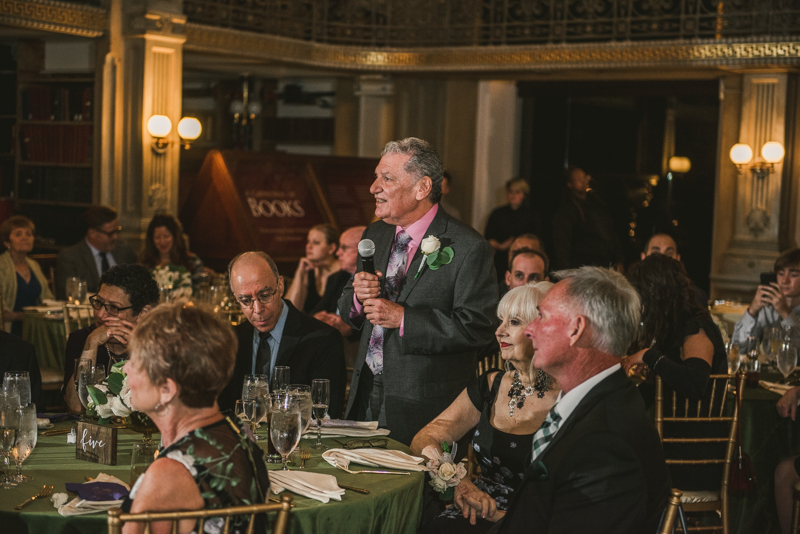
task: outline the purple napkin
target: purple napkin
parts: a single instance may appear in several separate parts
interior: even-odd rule
[[[111,501],[121,499],[128,495],[129,490],[120,484],[105,482],[91,482],[87,483],[65,483],[67,491],[77,493],[80,498],[89,501]]]

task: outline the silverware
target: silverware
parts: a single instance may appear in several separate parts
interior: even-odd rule
[[[336,467],[351,474],[360,474],[364,473],[375,474],[405,475],[410,475],[410,472],[396,471],[389,471],[367,470],[363,470],[357,471],[351,470],[345,467],[337,459],[336,463]]]
[[[42,497],[46,497],[51,495],[54,488],[51,484],[50,486],[44,485],[42,489],[39,493],[33,496],[19,505],[15,507],[16,510],[20,510],[24,507],[31,503],[35,500]]]
[[[370,492],[369,490],[362,488],[344,485],[338,482],[338,486],[344,489],[349,490],[355,491],[364,494],[369,494]]]
[[[310,451],[306,449],[301,449],[301,464],[300,468],[303,469],[305,468],[305,464],[306,460],[310,459],[311,455]]]
[[[47,430],[43,432],[42,433],[43,436],[50,436],[63,434],[67,434],[71,432],[71,428],[65,428],[67,429],[61,428],[63,429],[55,429]]]

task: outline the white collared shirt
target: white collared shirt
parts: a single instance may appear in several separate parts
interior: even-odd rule
[[[102,259],[100,255],[100,251],[91,245],[87,239],[86,242],[92,253],[99,276],[102,276],[103,273],[102,268]],[[116,267],[117,263],[111,251],[106,253],[106,258],[110,267]]]

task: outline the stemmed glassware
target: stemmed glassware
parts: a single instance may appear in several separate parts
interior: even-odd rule
[[[740,344],[731,342],[728,346],[727,358],[728,366],[728,374],[736,374],[739,369],[742,355],[740,351]]]
[[[790,374],[793,372],[797,364],[797,348],[790,342],[784,342],[777,354],[777,366],[779,370],[784,377],[784,383],[786,383]]]
[[[285,393],[289,384],[290,378],[290,367],[286,366],[275,366],[272,373],[271,391],[275,393]]]
[[[87,294],[87,282],[76,277],[71,277],[66,279],[65,290],[68,304],[77,305],[85,303]]]
[[[25,371],[7,371],[4,376],[3,389],[6,394],[14,395],[18,395],[19,399],[19,404],[26,407],[31,401],[31,389],[29,372]]]
[[[33,480],[33,475],[22,475],[22,463],[31,453],[36,446],[38,434],[37,421],[37,413],[35,404],[27,404],[29,405],[19,407],[19,425],[15,444],[11,452],[11,454],[16,464],[16,475],[13,479],[18,483]]]
[[[312,411],[311,388],[307,385],[303,384],[290,384],[287,389],[287,393],[291,396],[295,397],[298,401],[301,412],[302,422],[301,434],[306,431],[309,426],[311,421]]]
[[[329,449],[321,441],[321,423],[326,415],[330,400],[330,381],[327,379],[315,379],[312,381],[311,392],[313,417],[316,419],[317,427],[317,441],[311,448],[322,450]]]
[[[91,358],[80,358],[76,367],[74,378],[78,397],[83,407],[81,414],[80,421],[87,421],[85,413],[90,398],[88,390],[88,386],[99,383],[105,376],[105,371],[103,367],[99,366],[94,366]]]
[[[296,397],[286,394],[276,394],[272,409],[270,432],[271,439],[276,449],[282,458],[283,470],[288,470],[287,463],[287,457],[295,448],[299,442],[302,430],[302,423],[300,403]]]
[[[758,339],[753,336],[749,336],[746,341],[745,349],[745,353],[748,359],[748,371],[753,372],[758,372],[759,368],[758,353]]]
[[[252,400],[237,400],[235,407],[235,416],[249,425],[253,434],[255,433],[256,415],[256,402]]]
[[[246,375],[244,379],[242,394],[242,400],[247,401],[254,401],[256,404],[255,422],[257,427],[266,420],[269,408],[269,396],[268,379],[267,375],[260,374],[254,375]],[[256,435],[254,430],[254,436],[256,440],[260,441],[268,438]]]
[[[5,489],[10,489],[18,485],[9,478],[10,470],[10,457],[11,451],[16,442],[19,425],[19,405],[13,401],[9,401],[5,396],[0,399],[0,433],[0,452],[5,458],[5,477],[2,486]]]

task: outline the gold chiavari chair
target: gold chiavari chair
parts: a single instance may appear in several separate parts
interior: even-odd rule
[[[493,368],[498,369],[503,369],[503,361],[499,353],[495,353],[478,360],[477,367],[477,376],[479,377],[484,374],[488,370]]]
[[[272,504],[259,504],[207,510],[168,512],[152,512],[133,514],[124,514],[120,508],[109,509],[107,521],[109,534],[122,534],[123,523],[132,522],[145,523],[145,534],[151,534],[151,523],[161,521],[169,521],[173,524],[171,532],[178,533],[178,524],[181,520],[194,519],[199,522],[194,532],[204,532],[204,522],[210,518],[225,517],[225,522],[222,532],[226,534],[230,533],[230,516],[249,515],[250,519],[246,533],[255,534],[255,515],[273,512],[277,512],[272,528],[272,534],[286,534],[288,530],[289,517],[291,509],[292,496],[285,494],[281,496],[281,502]]]
[[[89,326],[94,324],[93,308],[89,305],[77,305],[64,303],[63,306],[63,314],[65,330],[65,336],[68,337],[72,332]]]
[[[729,414],[726,407],[730,398],[736,401],[742,395],[744,374],[734,375],[710,375],[710,394],[703,400],[689,400],[681,397],[674,392],[670,394],[669,404],[665,403],[664,388],[660,377],[656,377],[655,423],[665,449],[667,466],[701,466],[718,465],[722,468],[719,491],[696,491],[682,490],[681,502],[685,513],[716,511],[720,516],[722,525],[690,527],[690,531],[720,530],[725,534],[729,533],[728,512],[729,505],[727,488],[736,445],[737,426],[739,422],[738,402],[734,402]],[[698,452],[711,452],[715,453],[702,457]],[[735,385],[735,391],[731,394],[728,388]],[[701,435],[704,437],[685,437],[692,435]]]
[[[675,526],[675,524],[681,504],[681,500],[682,492],[673,488],[667,504],[662,522],[658,534],[673,534]]]

